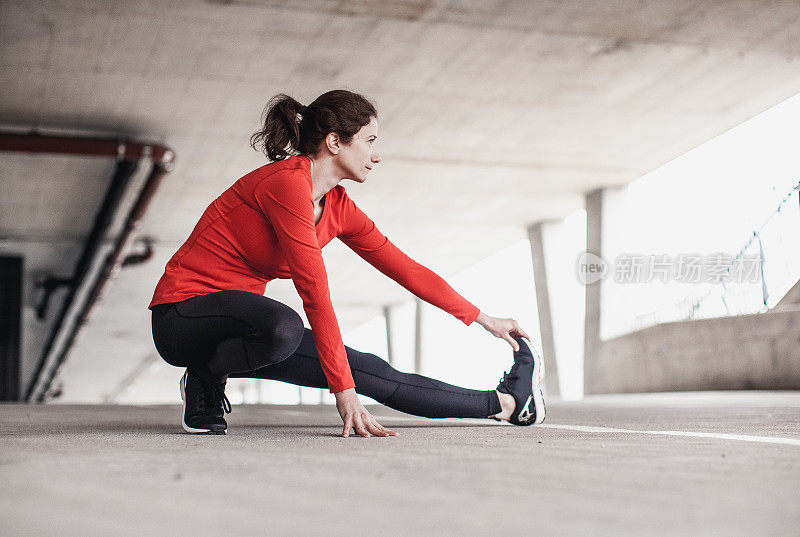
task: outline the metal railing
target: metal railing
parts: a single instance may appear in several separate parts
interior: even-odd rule
[[[633,321],[633,330],[640,330],[647,327],[668,322],[767,312],[777,301],[800,277],[800,259],[795,252],[800,253],[800,199],[800,181],[798,181],[777,206],[753,231],[748,239],[733,257],[725,275],[720,278],[718,283],[697,284],[689,295],[670,306],[636,316]],[[758,257],[759,278],[755,281],[739,281],[731,277],[731,269],[745,257]],[[775,250],[765,249],[764,243],[767,236],[771,236]],[[767,266],[772,270],[765,273]]]

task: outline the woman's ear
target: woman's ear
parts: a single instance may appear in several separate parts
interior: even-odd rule
[[[340,140],[338,134],[332,132],[327,135],[325,139],[326,146],[331,153],[335,155],[339,153],[340,147]]]

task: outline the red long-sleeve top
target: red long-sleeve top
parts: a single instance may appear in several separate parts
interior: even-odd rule
[[[355,387],[331,299],[321,249],[336,236],[361,257],[421,299],[444,310],[469,326],[481,311],[455,291],[446,281],[399,250],[349,198],[343,186],[337,185],[326,194],[320,221],[315,225],[310,162],[302,157],[291,157],[259,168],[239,179],[208,206],[186,241],[170,259],[157,285],[149,309],[158,304],[182,301],[191,297],[224,290],[244,290],[263,295],[270,280],[291,278],[302,300],[331,394]]]

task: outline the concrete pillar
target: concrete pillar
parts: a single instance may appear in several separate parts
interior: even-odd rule
[[[592,393],[591,387],[596,383],[590,382],[595,376],[604,374],[598,364],[600,357],[600,343],[601,289],[602,280],[586,285],[585,300],[586,307],[585,314],[584,369],[584,390],[586,394]],[[602,207],[603,189],[597,189],[589,192],[585,195],[587,252],[597,255],[602,257]]]
[[[423,302],[420,298],[415,298],[416,304],[415,325],[414,338],[415,336],[414,357],[414,373],[421,374],[422,356],[422,316]]]
[[[415,300],[411,299],[400,303],[386,304],[383,308],[386,326],[387,338],[387,355],[381,357],[388,361],[392,367],[402,371],[413,372],[415,361],[415,321],[417,305]]]
[[[390,365],[395,366],[392,333],[391,306],[386,304],[383,309],[385,323],[387,346],[387,360]]]
[[[528,227],[528,233],[532,256],[534,280],[540,328],[541,344],[546,373],[545,378],[545,386],[548,396],[560,396],[557,364],[552,322],[546,270],[542,227],[544,222],[539,222]]]

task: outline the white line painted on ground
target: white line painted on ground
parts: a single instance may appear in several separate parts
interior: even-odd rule
[[[540,427],[594,433],[613,433],[642,434],[706,438],[762,443],[768,443],[785,445],[800,446],[800,439],[732,434],[683,431],[663,431],[633,430],[607,427],[541,423],[532,427]],[[469,419],[447,418],[448,422],[470,425],[491,425],[497,423],[484,419]],[[425,418],[398,416],[376,416],[377,419],[386,421],[427,422]]]
[[[277,412],[288,415],[308,415],[308,412],[304,410],[281,409],[280,409],[274,411]]]
[[[796,439],[779,437],[753,436],[749,435],[679,431],[661,431],[633,430],[605,427],[552,424],[543,424],[536,426],[557,429],[561,429],[595,433],[614,433],[645,434],[669,436],[675,436],[708,438],[763,443],[770,443],[787,445],[800,446],[800,439]]]

